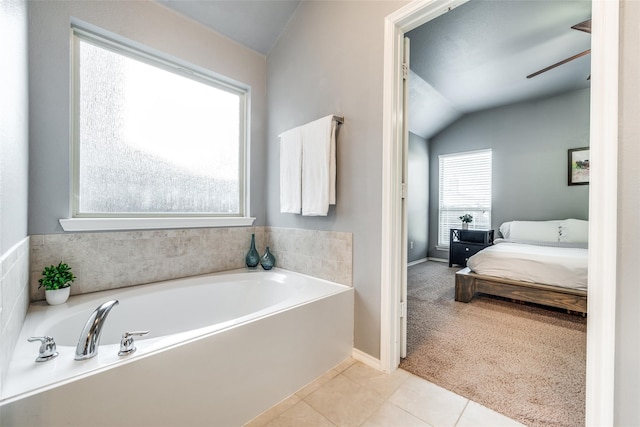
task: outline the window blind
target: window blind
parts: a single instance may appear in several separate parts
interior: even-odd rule
[[[438,246],[449,246],[449,229],[454,228],[461,228],[461,222],[459,217],[467,213],[473,215],[473,220],[469,225],[469,229],[490,229],[491,223],[491,193],[492,171],[492,151],[489,149],[476,151],[443,155],[439,155],[439,217]]]

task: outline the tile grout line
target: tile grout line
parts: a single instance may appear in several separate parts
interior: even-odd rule
[[[409,411],[399,406],[394,403],[387,400],[386,402],[390,404],[404,412],[409,415],[421,421],[430,426],[432,425],[428,422],[428,421]]]
[[[304,399],[301,399],[300,402],[296,403],[294,407],[303,402],[316,413],[320,415],[323,419],[327,420],[330,424],[336,427],[337,427],[337,424],[335,423],[329,418],[324,414],[314,407],[308,402]],[[314,392],[310,394],[310,395],[316,392],[314,390]],[[288,408],[290,409],[294,408],[292,407],[293,408]]]
[[[469,404],[471,400],[469,399],[467,399],[467,402],[466,402],[464,407],[457,419],[454,425],[454,427],[456,427],[463,415]]]
[[[306,399],[313,395],[329,383],[338,377],[342,375],[345,369],[336,375],[304,397],[298,396],[302,400],[299,400],[307,405],[314,411],[320,415],[334,426],[338,426],[334,422],[323,413],[317,409],[309,402]],[[345,378],[349,378],[345,376]]]
[[[405,383],[407,379],[406,379],[402,381],[402,382],[391,394],[380,403],[377,407],[364,421],[358,425],[361,426],[365,424],[382,408],[385,403],[387,403],[394,406],[403,411],[408,413],[408,412],[399,407],[390,401],[391,397],[395,392],[399,388]],[[365,385],[361,385],[362,388]],[[412,415],[414,414],[409,414]]]
[[[408,373],[408,374],[398,385],[378,406],[360,425],[360,426],[364,425],[368,421],[386,404],[392,405],[397,408],[411,416],[412,416],[428,424],[426,421],[415,415],[398,406],[391,401],[392,396],[408,381],[412,374]],[[362,388],[366,386],[357,382]],[[346,368],[343,372],[346,372]],[[355,363],[351,365],[352,367]],[[350,378],[346,376],[346,374],[345,377]]]

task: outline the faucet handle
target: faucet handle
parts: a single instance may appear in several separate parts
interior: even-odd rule
[[[124,356],[132,354],[136,351],[136,347],[134,345],[134,341],[133,336],[142,336],[147,335],[150,331],[134,331],[132,332],[125,332],[123,333],[120,345],[120,349],[118,353],[119,356]]]
[[[51,360],[58,356],[59,354],[56,350],[56,345],[53,337],[47,336],[41,337],[31,337],[27,339],[29,342],[40,341],[41,345],[39,349],[39,356],[36,358],[36,362],[43,362]]]

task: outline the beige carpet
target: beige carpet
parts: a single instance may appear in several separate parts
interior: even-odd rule
[[[469,304],[454,302],[454,275],[458,268],[448,268],[445,263],[428,262],[409,267],[408,274],[408,355],[401,363],[401,368],[529,426],[584,426],[586,354],[586,318],[560,311],[531,305],[525,305],[486,296],[476,296]]]

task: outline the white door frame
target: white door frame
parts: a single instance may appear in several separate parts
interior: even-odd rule
[[[619,0],[592,0],[591,106],[590,137],[591,162],[589,194],[589,285],[587,336],[586,425],[614,425],[615,304],[617,224],[618,80],[619,28]],[[466,2],[466,0],[416,0],[385,18],[384,54],[383,147],[381,290],[381,326],[380,367],[389,373],[397,368],[400,361],[400,296],[401,270],[407,266],[401,265],[402,233],[401,187],[402,183],[402,123],[403,119],[402,94],[402,50],[404,33]]]

